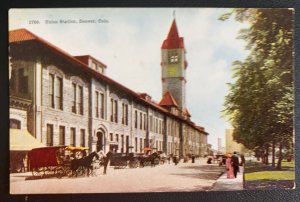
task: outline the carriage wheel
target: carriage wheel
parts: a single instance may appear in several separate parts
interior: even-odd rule
[[[55,169],[55,176],[60,179],[61,178],[64,176],[64,170],[61,166]]]
[[[44,169],[39,167],[37,168],[33,168],[32,173],[33,176],[39,176],[43,173],[41,173],[43,170]]]

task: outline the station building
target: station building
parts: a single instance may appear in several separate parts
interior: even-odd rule
[[[26,131],[40,143],[46,146],[65,145],[82,146],[89,147],[90,151],[103,149],[105,153],[110,149],[119,152],[127,152],[142,153],[147,150],[154,151],[163,151],[167,154],[172,154],[183,156],[190,154],[201,156],[205,155],[207,144],[207,133],[203,127],[199,126],[191,121],[191,116],[186,107],[186,78],[187,62],[185,58],[185,50],[183,38],[179,36],[175,19],[174,19],[167,37],[163,42],[161,49],[161,70],[163,91],[162,98],[159,102],[154,101],[148,93],[138,93],[115,81],[106,75],[107,66],[97,59],[89,55],[73,56],[31,32],[25,29],[13,30],[9,32],[10,82],[10,128]]]

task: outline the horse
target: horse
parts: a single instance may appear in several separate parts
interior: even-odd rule
[[[98,156],[97,152],[92,152],[92,153],[85,157],[78,159],[72,159],[70,167],[71,167],[72,175],[75,171],[77,178],[77,171],[80,167],[85,170],[87,170],[87,174],[89,177],[90,170],[92,170],[93,169],[91,164],[92,164],[94,158],[95,156],[98,160],[99,158],[99,154]]]

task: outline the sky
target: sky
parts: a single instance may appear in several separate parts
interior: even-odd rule
[[[188,63],[186,81],[186,105],[192,117],[192,121],[201,126],[209,133],[208,142],[216,150],[218,137],[222,139],[222,145],[225,146],[225,129],[231,127],[222,116],[224,98],[228,93],[227,83],[233,82],[231,67],[232,62],[236,60],[242,60],[249,54],[245,49],[245,41],[237,39],[239,30],[250,26],[231,19],[224,22],[217,19],[231,9],[215,8],[76,8],[62,9],[10,9],[9,14],[9,30],[25,28],[42,38],[72,55],[91,55],[108,66],[106,75],[136,92],[145,92],[151,96],[153,100],[160,101],[162,97],[161,68],[161,46],[169,31],[175,13],[176,22],[179,34],[184,40],[186,51],[186,58]],[[93,20],[97,23],[80,23],[80,20]],[[70,21],[74,20],[78,23],[59,23],[60,20]],[[52,24],[46,23],[46,21],[57,21],[58,23]]]

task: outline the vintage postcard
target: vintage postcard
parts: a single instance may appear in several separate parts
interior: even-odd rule
[[[290,189],[295,187],[294,131],[293,36],[294,9],[166,8],[54,8],[48,9],[9,9],[9,79],[10,161],[10,194],[100,193],[231,191],[237,190]]]

